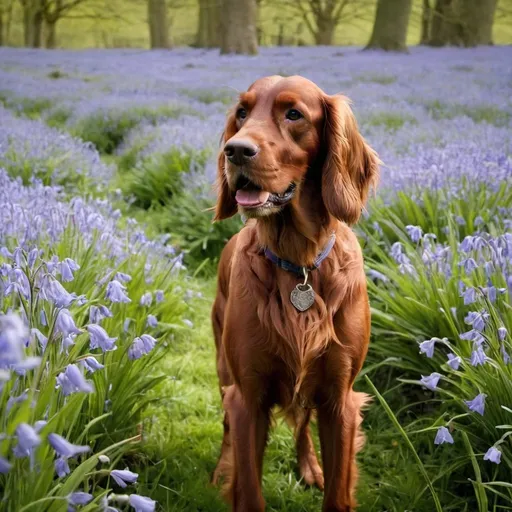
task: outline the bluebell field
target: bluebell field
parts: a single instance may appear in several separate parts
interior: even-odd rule
[[[416,48],[405,56],[360,51],[354,48],[264,48],[258,57],[221,57],[214,51],[178,49],[171,52],[117,51],[55,51],[0,49],[0,510],[18,511],[101,510],[151,511],[159,507],[151,497],[137,494],[138,477],[126,458],[151,435],[140,426],[156,386],[168,377],[158,370],[161,359],[172,356],[168,348],[190,328],[199,279],[211,279],[222,245],[241,226],[239,218],[213,227],[207,209],[214,201],[215,158],[228,106],[257,77],[274,74],[307,76],[329,92],[349,95],[362,132],[384,161],[380,185],[356,229],[365,253],[373,323],[372,345],[365,372],[382,392],[376,401],[396,420],[398,432],[410,442],[435,510],[464,510],[504,510],[512,505],[512,109],[512,50],[508,47],[439,50]],[[448,473],[458,474],[456,488],[446,490]],[[407,399],[395,408],[392,389]],[[379,377],[390,368],[393,384]],[[428,468],[422,464],[422,454],[428,454]]]

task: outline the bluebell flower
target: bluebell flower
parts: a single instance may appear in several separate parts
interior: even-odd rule
[[[483,416],[484,415],[486,394],[480,393],[473,400],[465,401],[464,401],[470,410],[478,413]]]
[[[151,292],[147,292],[143,294],[140,300],[140,306],[144,306],[148,307],[151,306],[152,302],[152,296]]]
[[[128,484],[132,484],[136,482],[139,475],[128,470],[112,470],[110,474],[117,484],[121,487],[126,488]]]
[[[14,455],[19,458],[22,457],[30,456],[33,449],[41,444],[41,439],[33,427],[25,423],[20,423],[16,429],[16,434],[18,442],[16,446],[13,451]]]
[[[481,344],[485,342],[485,339],[481,333],[474,329],[471,330],[466,332],[459,335],[460,339],[468,341],[472,341],[477,345]]]
[[[488,312],[483,310],[479,312],[469,312],[467,316],[466,316],[464,320],[466,324],[471,325],[478,331],[483,331],[485,327],[486,323],[490,316]]]
[[[76,392],[82,392],[89,393],[94,391],[93,387],[84,377],[78,368],[75,364],[69,364],[64,372],[62,372],[56,377],[57,383],[56,387],[61,389],[64,397]]]
[[[113,338],[108,336],[107,332],[100,326],[96,324],[90,324],[86,327],[90,335],[90,349],[100,348],[103,352],[115,350],[118,348],[115,344],[117,337]]]
[[[73,506],[83,505],[87,505],[91,500],[92,502],[93,497],[91,494],[83,492],[75,492],[68,496],[68,504],[72,506],[71,509],[72,511],[75,510]]]
[[[10,273],[10,281],[4,292],[5,296],[7,296],[14,292],[18,293],[24,298],[28,300],[31,294],[29,281],[25,273],[22,269],[18,268],[14,268]]]
[[[126,291],[126,287],[116,280],[113,280],[108,283],[106,291],[106,299],[114,303],[128,303],[132,300],[127,296]]]
[[[506,350],[504,344],[502,343],[500,347],[500,349],[504,363],[507,364],[509,363],[511,359],[510,356]]]
[[[454,442],[453,438],[449,431],[446,427],[442,426],[438,430],[435,437],[434,444],[438,445],[446,443],[453,444]]]
[[[461,297],[462,296],[464,300],[464,305],[468,305],[474,303],[477,299],[476,295],[476,291],[473,287],[469,287],[462,293]]]
[[[39,420],[34,423],[34,430],[38,433],[47,425],[47,421],[45,420]]]
[[[454,370],[458,370],[459,367],[461,362],[461,357],[457,356],[456,355],[452,353],[448,353],[447,355],[448,359],[448,365]]]
[[[72,334],[80,334],[81,330],[77,328],[72,316],[68,309],[61,309],[59,312],[55,322],[55,333],[61,334],[65,337]]]
[[[406,230],[408,234],[412,241],[412,242],[416,243],[421,239],[423,232],[422,233],[422,228],[420,226],[406,225]]]
[[[135,512],[155,512],[156,502],[148,497],[144,497],[136,494],[131,494],[129,498],[129,503],[135,510]]]
[[[98,370],[104,369],[104,365],[103,365],[97,361],[95,357],[91,356],[89,356],[79,361],[85,369],[93,373]]]
[[[434,372],[428,376],[422,376],[421,381],[420,379],[421,384],[425,386],[427,388],[433,391],[435,391],[437,388],[438,383],[442,375],[436,372]]]
[[[73,281],[74,277],[73,272],[80,269],[80,266],[70,258],[65,258],[60,264],[60,271],[63,282],[68,282]]]
[[[497,331],[499,340],[502,341],[505,339],[508,333],[507,329],[506,328],[502,326],[503,327],[499,327]]]
[[[28,338],[28,330],[25,324],[19,316],[12,313],[5,315],[0,315],[0,369],[5,368],[9,368],[17,364],[21,363],[24,357],[24,347],[25,343]]]
[[[158,320],[156,317],[156,316],[149,314],[147,318],[147,326],[154,328],[156,328],[158,324]]]
[[[468,258],[460,262],[460,264],[464,267],[464,269],[467,275],[470,275],[477,267],[478,269],[478,265],[476,262],[473,258]]]
[[[21,403],[26,400],[27,400],[28,396],[28,391],[24,391],[24,392],[17,396],[13,395],[10,396],[7,402],[6,407],[6,411],[9,412],[15,404]]]
[[[43,308],[40,312],[40,321],[41,325],[46,326],[48,325],[46,314]]]
[[[11,468],[12,468],[12,464],[9,463],[8,460],[1,456],[0,457],[0,474],[4,474],[8,473]]]
[[[68,463],[67,458],[61,457],[59,457],[55,460],[54,465],[55,471],[58,477],[62,478],[70,473],[70,468]]]
[[[494,446],[488,449],[488,450],[484,456],[484,460],[492,462],[496,464],[500,464],[501,460],[501,456],[502,452]]]
[[[128,274],[120,272],[117,272],[115,276],[115,279],[121,282],[130,282],[132,279],[132,277]]]
[[[32,334],[39,343],[43,351],[45,350],[48,340],[49,339],[40,332],[38,328],[32,328],[31,331]]]
[[[108,318],[112,318],[113,314],[110,309],[103,305],[97,306],[92,305],[90,308],[89,313],[89,317],[90,323],[96,324],[100,324],[103,319]]]
[[[147,334],[145,334],[140,337],[135,338],[133,342],[128,351],[128,355],[129,359],[134,360],[140,359],[144,355],[148,354],[154,347],[157,341],[151,336]]]
[[[61,436],[54,433],[48,434],[48,440],[50,444],[57,454],[58,456],[66,458],[71,458],[76,456],[90,451],[92,449],[88,446],[74,445]]]
[[[131,323],[131,319],[130,318],[126,318],[123,323],[123,328],[124,332],[128,332]]]
[[[156,290],[155,295],[155,299],[157,303],[160,303],[164,301],[164,292],[161,290]]]
[[[61,348],[59,353],[65,353],[67,356],[69,353],[69,348],[76,344],[75,343],[74,341],[76,337],[76,335],[71,334],[62,338]]]
[[[487,357],[481,345],[480,345],[472,352],[470,360],[471,365],[476,367],[477,366],[482,365],[486,363],[488,358]]]
[[[483,218],[481,216],[477,216],[474,221],[474,225],[476,226],[480,226],[481,225],[485,222]]]
[[[484,263],[484,270],[487,277],[488,278],[490,278],[494,272],[496,270],[492,261],[488,261]]]
[[[458,225],[466,225],[466,223],[465,219],[461,216],[457,216],[456,215],[455,220]]]
[[[69,293],[53,276],[47,275],[43,279],[41,284],[40,297],[45,300],[54,304],[58,308],[68,308],[77,298],[76,293]]]
[[[419,346],[420,348],[420,353],[426,354],[427,358],[432,358],[434,354],[435,347],[435,343],[441,339],[435,337],[431,339],[421,342]]]
[[[37,248],[33,248],[29,253],[27,259],[27,263],[30,269],[34,269],[33,268],[39,256],[39,251]]]

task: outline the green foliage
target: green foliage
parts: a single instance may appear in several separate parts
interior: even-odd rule
[[[202,275],[210,276],[215,273],[220,255],[227,241],[241,229],[243,223],[238,215],[224,221],[213,223],[213,214],[210,210],[215,201],[204,191],[197,190],[188,190],[176,197],[164,207],[155,211],[154,223],[158,226],[159,230],[176,234],[176,241],[185,252],[185,264],[193,272],[200,271]]]
[[[365,120],[365,124],[369,126],[373,126],[378,127],[383,126],[387,131],[393,132],[397,130],[402,127],[405,123],[418,124],[415,118],[411,116],[400,115],[400,114],[389,112],[380,112],[382,113],[375,114],[371,116]]]
[[[197,113],[188,107],[168,105],[156,108],[154,107],[136,107],[129,109],[106,111],[108,112],[100,111],[81,119],[71,127],[71,132],[75,135],[94,144],[99,152],[105,154],[113,154],[123,141],[130,130],[143,121],[154,123],[165,118],[176,118],[183,114],[195,115]]]
[[[506,126],[512,117],[511,113],[500,108],[490,105],[466,105],[446,104],[438,100],[434,100],[425,105],[428,112],[434,119],[452,119],[456,117],[464,115],[470,117],[475,123],[485,122],[499,127]]]
[[[205,89],[181,89],[179,92],[190,97],[207,104],[218,102],[228,105],[230,105],[235,101],[236,97],[236,92],[232,90],[228,89],[218,89],[209,88]]]
[[[394,83],[398,80],[394,75],[378,74],[367,74],[365,75],[360,75],[354,78],[357,81],[368,83],[375,83],[383,85],[389,85]]]

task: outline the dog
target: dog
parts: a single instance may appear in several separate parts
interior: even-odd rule
[[[224,480],[226,496],[234,512],[260,512],[266,509],[261,487],[263,458],[273,406],[279,406],[294,427],[299,470],[305,483],[324,489],[323,512],[347,512],[356,508],[355,489],[357,479],[356,454],[365,440],[360,432],[361,410],[368,397],[352,389],[367,354],[370,332],[370,313],[361,248],[350,226],[358,221],[371,188],[378,180],[380,162],[377,153],[367,144],[360,132],[346,96],[325,94],[316,84],[302,77],[271,76],[257,80],[239,98],[238,104],[228,115],[218,159],[215,222],[239,213],[247,219],[244,227],[225,246],[218,266],[218,287],[212,313],[217,368],[224,411],[224,433],[220,457],[212,479],[214,484]],[[313,411],[317,416],[323,471],[318,462],[309,427]]]

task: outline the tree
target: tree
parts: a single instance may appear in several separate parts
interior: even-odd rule
[[[257,4],[255,0],[224,0],[222,8],[221,25],[221,54],[230,54],[232,53],[253,55],[258,53],[257,32]]]
[[[56,30],[57,22],[68,15],[72,10],[89,0],[43,0],[43,16],[45,24],[45,43],[46,47],[52,49],[56,47]]]
[[[198,25],[195,44],[197,47],[208,48],[212,48],[220,46],[220,4],[221,0],[199,0],[199,10]]]
[[[433,46],[444,46],[449,45],[469,47],[480,45],[492,45],[492,29],[498,0],[437,0],[432,15],[432,23],[429,44]]]
[[[406,39],[409,20],[412,4],[412,0],[378,0],[375,20],[371,37],[366,49],[382,49],[388,51],[406,51]]]
[[[421,28],[420,45],[425,45],[429,43],[430,37],[431,10],[430,0],[423,0],[423,5],[421,21]]]
[[[306,28],[311,32],[317,45],[332,45],[334,41],[335,30],[342,22],[346,22],[358,19],[364,19],[369,7],[373,3],[369,0],[280,0],[283,5],[289,10],[303,18]]]
[[[150,38],[150,46],[152,49],[161,48],[170,48],[169,35],[169,29],[167,13],[167,6],[165,0],[148,0],[148,19]]]

